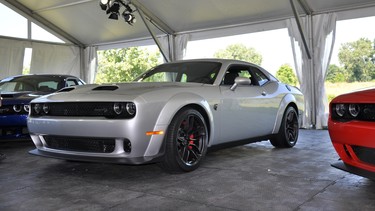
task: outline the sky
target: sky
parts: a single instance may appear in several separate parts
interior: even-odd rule
[[[202,58],[212,58],[215,52],[221,49],[225,49],[228,45],[233,44],[241,43],[248,47],[253,47],[262,55],[263,59],[261,66],[273,74],[278,70],[281,65],[288,64],[294,67],[293,57],[288,33],[286,28],[276,30],[240,35],[211,39],[196,41],[191,41],[188,43],[186,55],[183,59]],[[338,21],[336,25],[336,39],[331,61],[331,64],[339,65],[338,56],[338,52],[340,47],[343,43],[355,41],[362,37],[367,38],[373,41],[375,38],[375,16],[366,18]],[[23,38],[27,38],[27,23],[26,19],[20,16],[14,16],[14,12],[0,3],[0,35],[7,36],[14,36]],[[33,23],[32,23],[32,38],[39,40],[46,40],[54,42],[64,42]],[[26,51],[25,65],[27,66],[31,61],[30,49]],[[150,46],[149,49],[156,49],[156,46]],[[16,25],[20,27],[13,27]]]
[[[282,64],[288,64],[294,67],[294,64],[290,40],[287,29],[283,29],[275,30],[255,33],[228,37],[197,41],[193,41],[188,43],[187,53],[185,58],[207,58],[212,57],[217,50],[225,49],[227,45],[238,43],[244,44],[248,47],[252,47],[262,54],[263,58],[262,67],[274,74]],[[340,21],[337,22],[336,27],[336,38],[331,60],[331,64],[335,64],[339,66],[338,54],[340,46],[344,43],[355,41],[363,37],[373,41],[375,37],[375,17],[367,17],[369,18],[364,18]]]

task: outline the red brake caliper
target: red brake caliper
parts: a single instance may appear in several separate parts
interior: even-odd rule
[[[190,141],[189,142],[188,149],[191,150],[192,150],[193,147],[192,146],[194,143],[194,136],[192,133],[189,137]]]

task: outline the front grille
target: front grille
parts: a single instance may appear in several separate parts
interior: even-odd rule
[[[375,148],[371,148],[359,146],[352,146],[352,148],[358,158],[362,161],[370,164],[375,165]]]
[[[35,103],[31,104],[31,112],[30,117],[47,116],[58,116],[81,117],[103,117],[113,119],[125,119],[134,117],[134,114],[130,114],[123,108],[122,113],[116,114],[114,110],[114,102],[65,102],[63,103],[53,103],[39,104]],[[42,111],[36,112],[35,107],[38,105]],[[127,103],[125,102],[119,104],[125,109]],[[48,107],[48,112],[44,111],[45,107]]]
[[[46,143],[46,147],[48,148],[61,150],[72,151],[86,152],[97,153],[110,153],[114,151],[115,147],[115,140],[113,139],[88,138],[76,137],[51,136],[50,136],[44,136],[44,139]]]

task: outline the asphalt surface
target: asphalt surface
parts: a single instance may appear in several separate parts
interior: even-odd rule
[[[338,157],[333,148],[327,130],[301,130],[299,141],[295,147],[290,149],[274,149],[269,142],[263,142],[220,150],[209,153],[199,169],[193,172],[180,174],[169,174],[165,172],[156,164],[136,166],[108,164],[73,162],[30,155],[28,151],[34,148],[31,140],[12,142],[0,142],[0,151],[8,157],[0,162],[0,211],[17,210],[341,210],[375,210],[375,181],[350,174],[331,167],[330,163],[336,162]]]

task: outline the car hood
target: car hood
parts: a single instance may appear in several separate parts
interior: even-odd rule
[[[357,91],[341,95],[333,99],[332,102],[337,103],[375,103],[375,89],[374,87],[359,91]]]
[[[25,92],[1,92],[2,102],[2,104],[6,105],[7,104],[23,103],[28,103],[32,100],[36,98],[46,94],[46,93]]]
[[[195,83],[159,83],[137,82],[133,83],[128,83],[108,84],[98,85],[94,84],[88,85],[84,85],[76,87],[72,90],[62,90],[56,93],[39,98],[38,97],[38,101],[104,101],[108,101],[133,100],[136,98],[147,98],[147,96],[155,96],[155,94],[162,92],[163,94],[159,97],[167,97],[173,95],[174,93],[181,92],[182,89],[187,89],[195,87],[212,86],[212,85],[203,84]]]

